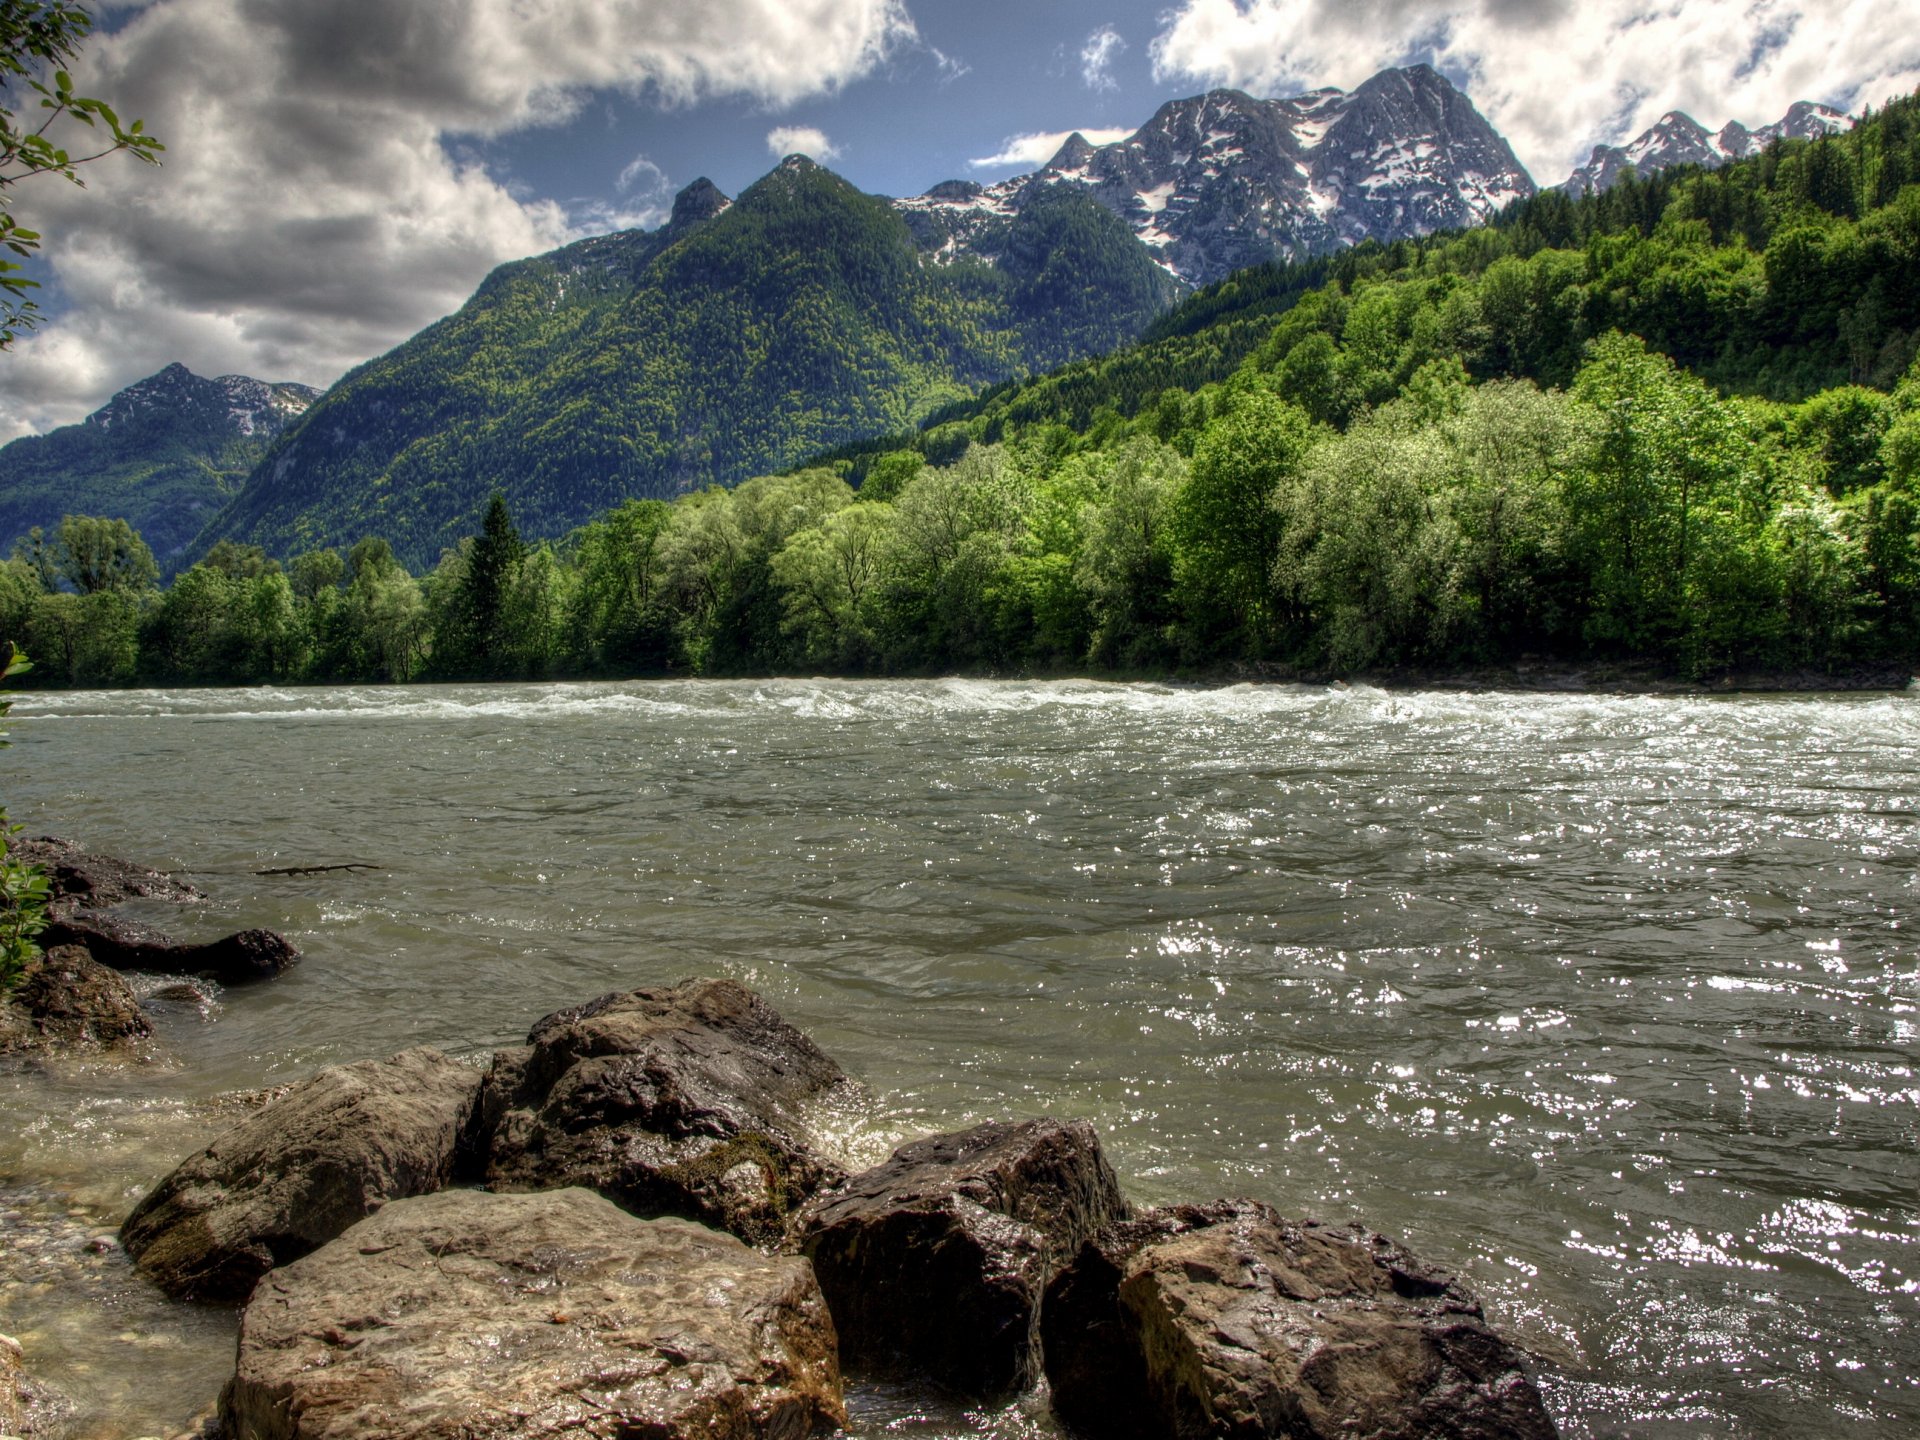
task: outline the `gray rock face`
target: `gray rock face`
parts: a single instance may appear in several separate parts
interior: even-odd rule
[[[526,1049],[498,1054],[487,1084],[482,1113],[489,1134],[486,1179],[495,1190],[535,1190],[577,1185],[592,1188],[637,1215],[679,1215],[717,1226],[753,1243],[773,1243],[781,1237],[789,1214],[838,1170],[809,1149],[804,1108],[848,1080],[839,1067],[755,993],[729,980],[699,980],[671,987],[612,994],[547,1017],[534,1026]]]
[[[903,1146],[885,1163],[816,1198],[795,1218],[792,1245],[812,1260],[840,1336],[844,1364],[911,1371],[972,1397],[999,1398],[1024,1388],[1039,1377],[1036,1319],[1047,1277],[1095,1231],[1127,1214],[1126,1204],[1089,1124],[1042,1119],[1018,1124],[997,1122]]]
[[[1247,265],[1324,253],[1368,238],[1388,241],[1483,221],[1508,202],[1536,193],[1534,183],[1505,141],[1449,82],[1429,66],[1382,71],[1350,94],[1332,88],[1289,99],[1261,100],[1230,89],[1169,103],[1128,139],[1096,148],[1076,133],[1041,171],[984,188],[950,181],[920,196],[895,202],[924,246],[941,259],[995,254],[1009,220],[1043,187],[1078,186],[1126,221],[1172,274],[1194,285],[1205,285]]]
[[[92,960],[84,949],[69,946],[49,948],[38,961],[29,964],[16,988],[0,999],[0,1055],[20,1055],[123,1048],[151,1038],[152,1030],[133,992],[118,974]]]
[[[1090,1240],[1049,1286],[1042,1315],[1046,1370],[1059,1416],[1091,1440],[1197,1440],[1201,1437],[1303,1440],[1549,1440],[1557,1433],[1515,1352],[1486,1326],[1478,1302],[1458,1282],[1380,1236],[1358,1230],[1289,1222],[1255,1201],[1226,1201],[1147,1212]]]
[[[507,1437],[584,1437],[588,1440],[745,1440],[745,1436],[793,1440],[844,1423],[832,1322],[805,1260],[760,1255],[733,1238],[679,1220],[637,1220],[583,1189],[525,1195],[453,1191],[389,1205],[329,1245],[263,1280],[243,1316],[236,1372],[222,1403],[235,1440],[503,1440]]]
[[[315,1250],[391,1200],[433,1192],[452,1182],[469,1146],[483,1072],[423,1047],[393,1057],[322,1070],[185,1162],[138,1205],[121,1230],[122,1242],[139,1269],[176,1298],[244,1300],[263,1273]]]
[[[1576,196],[1611,188],[1630,165],[1642,177],[1674,166],[1692,164],[1712,168],[1762,152],[1776,139],[1814,139],[1850,128],[1853,120],[1833,107],[1798,101],[1779,122],[1752,130],[1736,121],[1714,133],[1683,112],[1673,112],[1624,146],[1595,145],[1590,160],[1558,187]]]

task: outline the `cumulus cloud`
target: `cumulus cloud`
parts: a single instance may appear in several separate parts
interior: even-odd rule
[[[838,158],[841,152],[819,128],[805,126],[785,126],[772,129],[765,138],[769,152],[779,157],[801,154],[823,163]]]
[[[1541,183],[1557,183],[1586,158],[1591,145],[1631,138],[1672,110],[1684,110],[1713,129],[1732,119],[1751,125],[1776,121],[1797,99],[1824,101],[1855,109],[1920,87],[1920,0],[1839,0],[1816,8],[1796,0],[1437,0],[1183,0],[1167,14],[1151,49],[1156,78],[1198,84],[1225,84],[1275,96],[1330,84],[1350,88],[1384,66],[1427,60],[1465,81],[1469,94]]]
[[[1036,168],[1049,161],[1072,134],[1079,133],[1094,146],[1103,146],[1125,139],[1135,132],[1130,128],[1085,128],[1077,132],[1067,131],[1027,133],[1007,137],[1000,151],[993,155],[969,160],[969,166],[980,169],[1003,168],[1013,166]]]
[[[81,93],[106,94],[168,144],[164,167],[151,171],[112,159],[96,166],[89,189],[52,185],[14,195],[17,218],[48,235],[45,254],[62,308],[4,361],[0,438],[74,420],[117,388],[177,358],[194,370],[323,383],[458,306],[493,265],[561,243],[612,218],[652,212],[638,188],[616,205],[567,207],[528,199],[486,169],[462,143],[570,119],[595,91],[617,90],[677,106],[709,97],[739,97],[774,108],[839,89],[918,39],[901,0],[332,0],[153,0],[117,30],[90,39],[76,77]]]
[[[1117,91],[1119,86],[1111,71],[1112,64],[1127,47],[1124,39],[1110,24],[1096,29],[1086,39],[1080,53],[1081,71],[1084,84],[1093,91]]]

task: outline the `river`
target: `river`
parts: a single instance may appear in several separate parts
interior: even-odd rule
[[[754,985],[867,1085],[871,1104],[835,1141],[857,1159],[914,1135],[1038,1112],[1091,1118],[1135,1202],[1250,1195],[1327,1219],[1361,1218],[1457,1269],[1527,1349],[1566,1437],[1888,1437],[1920,1433],[1920,958],[1920,695],[1693,698],[1002,682],[681,682],[586,685],[86,693],[22,697],[0,773],[15,821],[193,877],[212,901],[151,916],[196,939],[251,924],[289,932],[306,960],[278,982],[161,1008],[162,1059],[134,1068],[89,1064],[0,1073],[0,1323],[83,1402],[82,1437],[164,1434],[213,1397],[232,1364],[231,1312],[165,1303],[101,1244],[142,1189],[235,1117],[218,1097],[425,1042],[467,1055],[517,1041],[540,1015],[606,991],[717,973]],[[886,1390],[854,1396],[860,1434],[1051,1435],[1035,1407],[968,1415]],[[273,878],[257,870],[354,861],[378,871]]]

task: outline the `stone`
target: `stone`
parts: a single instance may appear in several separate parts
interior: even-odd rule
[[[242,1316],[236,1373],[222,1397],[228,1433],[239,1440],[506,1440],[510,1437],[565,1437],[569,1440],[740,1440],[750,1437],[795,1440],[845,1423],[831,1319],[805,1260],[759,1254],[731,1236],[678,1219],[639,1220],[585,1189],[507,1195],[462,1190],[394,1202],[325,1247],[265,1277]]]
[[[777,1244],[791,1213],[820,1186],[842,1172],[811,1149],[807,1107],[850,1082],[838,1066],[755,993],[730,980],[693,980],[674,986],[611,994],[547,1017],[533,1026],[527,1047],[498,1054],[481,1104],[488,1141],[485,1180],[496,1191],[521,1191],[585,1185],[640,1216],[676,1215],[718,1226],[754,1244]]]
[[[395,1056],[326,1069],[291,1089],[175,1169],[137,1206],[120,1231],[122,1243],[140,1270],[176,1298],[243,1301],[264,1273],[319,1248],[389,1201],[436,1191],[452,1183],[471,1154],[474,1118],[483,1071],[422,1047]]]
[[[27,965],[17,985],[0,999],[0,1055],[44,1054],[80,1050],[123,1049],[149,1039],[153,1031],[132,990],[116,972],[92,960],[83,948],[55,946]]]
[[[1458,1281],[1384,1237],[1357,1228],[1288,1221],[1259,1202],[1240,1200],[1154,1210],[1095,1235],[1050,1283],[1041,1317],[1046,1372],[1058,1416],[1089,1440],[1261,1440],[1551,1440],[1557,1433],[1515,1350],[1487,1326],[1479,1303]]]
[[[22,1345],[11,1336],[0,1334],[0,1436],[28,1440],[65,1435],[67,1421],[74,1408],[70,1399],[55,1388],[30,1376],[26,1370]]]
[[[201,891],[162,872],[119,859],[86,852],[72,841],[50,836],[14,840],[8,848],[18,860],[42,868],[49,880],[49,903],[58,910],[105,907],[140,897],[182,902],[198,901],[205,898]]]
[[[1017,1124],[997,1122],[904,1145],[886,1162],[812,1199],[793,1221],[791,1245],[811,1260],[835,1319],[844,1365],[922,1375],[966,1396],[993,1401],[1024,1389],[1040,1376],[1036,1321],[1048,1278],[1092,1233],[1126,1216],[1127,1206],[1090,1124],[1040,1119]]]
[[[104,911],[76,910],[53,914],[41,936],[42,944],[82,946],[96,961],[116,969],[162,974],[207,976],[225,986],[275,977],[300,960],[299,950],[275,931],[251,928],[204,944],[179,943],[150,927]]]

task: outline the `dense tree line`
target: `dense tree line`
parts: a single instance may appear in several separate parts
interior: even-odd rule
[[[1920,104],[1904,100],[1829,141],[1784,144],[1724,171],[1668,173],[1583,199],[1542,195],[1485,229],[1244,273],[1191,299],[1139,345],[950,407],[918,431],[828,454],[804,469],[663,500],[631,500],[555,542],[527,544],[498,495],[472,534],[417,577],[378,538],[274,561],[256,548],[223,543],[160,592],[145,548],[125,526],[74,517],[0,567],[0,638],[16,638],[56,684],[185,683],[817,671],[875,674],[945,670],[1214,671],[1244,665],[1332,671],[1470,665],[1528,656],[1638,658],[1698,676],[1729,668],[1913,663],[1920,625]]]
[[[1791,405],[1722,395],[1637,339],[1615,333],[1594,340],[1565,390],[1515,378],[1475,382],[1456,356],[1427,360],[1392,395],[1333,424],[1324,396],[1284,362],[1248,364],[1227,381],[1088,434],[1039,425],[934,466],[909,451],[872,466],[863,490],[821,467],[661,501],[632,501],[554,544],[526,544],[497,496],[477,532],[417,578],[377,538],[276,563],[256,548],[223,543],[161,592],[144,545],[123,523],[74,518],[0,568],[0,630],[36,656],[41,678],[73,684],[294,682],[800,671],[916,673],[948,669],[1146,671],[1280,664],[1332,671],[1495,662],[1525,655],[1650,658],[1680,673],[1912,660],[1920,639],[1920,367],[1890,394],[1849,386]]]

